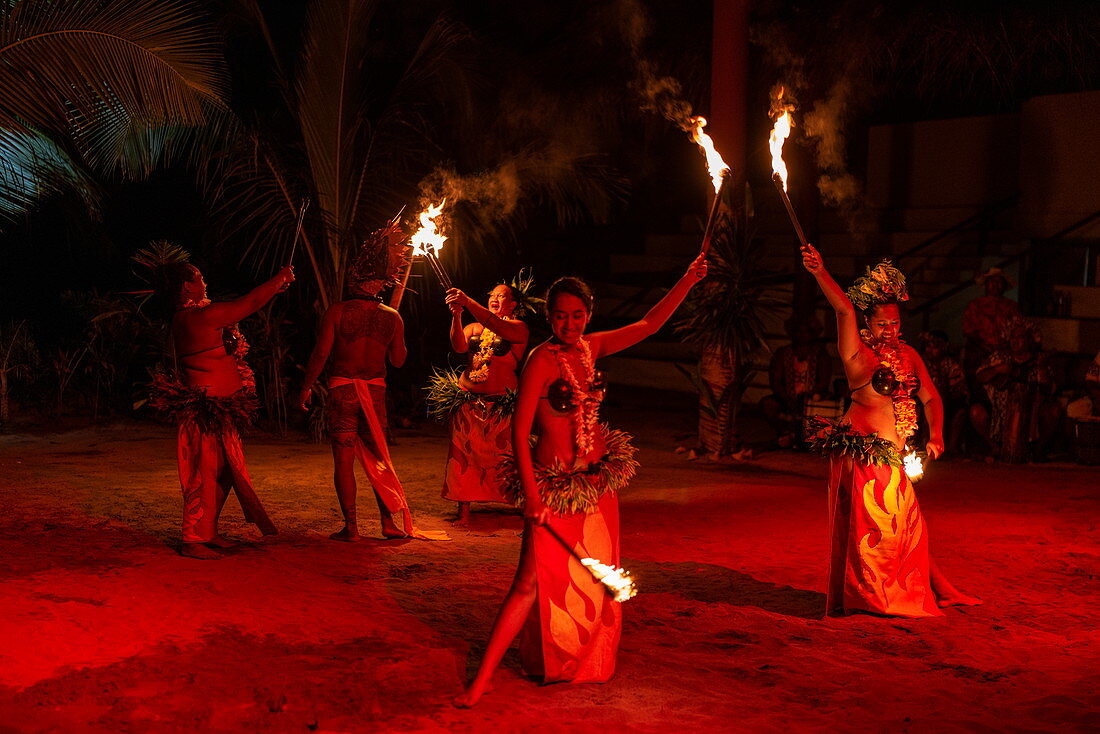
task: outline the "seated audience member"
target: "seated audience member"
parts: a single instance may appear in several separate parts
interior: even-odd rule
[[[822,328],[816,318],[792,318],[785,324],[792,343],[776,350],[770,362],[769,379],[772,394],[762,399],[760,404],[764,417],[776,432],[778,446],[789,449],[800,440],[807,402],[828,393],[832,369],[831,359],[823,344],[818,339]]]
[[[1041,348],[1041,336],[1033,321],[1017,317],[1006,324],[1004,346],[989,354],[976,373],[977,381],[984,386],[989,404],[976,403],[971,406],[971,415],[975,428],[989,441],[993,458],[1006,463],[1024,463],[1032,457],[1044,459],[1049,442],[1058,432],[1060,409],[1050,398],[1054,387],[1046,354]]]

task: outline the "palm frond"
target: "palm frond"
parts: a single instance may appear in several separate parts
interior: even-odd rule
[[[0,217],[10,219],[30,208],[45,197],[67,191],[77,191],[89,212],[96,213],[98,189],[86,170],[61,147],[48,137],[26,130],[0,130]]]
[[[109,127],[134,114],[145,120],[200,124],[205,120],[204,103],[223,99],[228,85],[217,37],[195,4],[178,0],[72,0],[62,3],[25,0],[5,7],[0,22],[0,126],[19,129],[29,126],[61,133],[88,127]]]

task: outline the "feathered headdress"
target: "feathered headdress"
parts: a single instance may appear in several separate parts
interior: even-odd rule
[[[406,243],[406,236],[399,224],[398,217],[394,217],[386,226],[375,231],[362,242],[352,256],[348,281],[352,285],[373,280],[382,280],[388,285],[394,284],[408,259],[408,247]]]
[[[534,278],[530,267],[521,269],[510,281],[501,283],[510,286],[517,302],[517,316],[540,313],[545,303],[545,299],[531,294],[534,288]]]
[[[873,268],[868,267],[865,275],[858,278],[846,292],[853,305],[862,312],[880,304],[892,302],[903,302],[909,300],[905,276],[888,260],[884,260]]]

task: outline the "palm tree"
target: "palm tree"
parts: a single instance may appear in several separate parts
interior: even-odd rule
[[[97,194],[93,175],[116,170],[129,174],[150,168],[132,165],[134,161],[148,161],[150,150],[167,151],[176,140],[208,122],[223,106],[228,80],[216,33],[196,4],[182,0],[16,0],[0,4],[0,165],[0,214],[9,217],[28,208],[43,195],[75,189],[92,209]],[[145,146],[143,155],[135,155],[134,140],[159,143],[156,149]],[[158,129],[158,135],[135,137],[135,130]]]
[[[765,337],[765,321],[777,313],[783,301],[768,287],[776,282],[760,269],[755,260],[756,250],[742,227],[736,227],[727,221],[718,229],[710,251],[708,275],[689,299],[686,316],[676,324],[676,329],[683,334],[686,342],[697,345],[701,351],[697,375],[691,375],[699,392],[699,448],[716,457],[726,456],[740,448],[737,422],[743,395],[753,374],[752,354],[767,347]]]

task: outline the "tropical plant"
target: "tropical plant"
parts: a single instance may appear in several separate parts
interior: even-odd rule
[[[6,430],[11,418],[10,403],[11,379],[24,379],[31,375],[38,361],[37,348],[25,321],[11,322],[0,328],[0,430]]]
[[[779,309],[784,302],[770,291],[775,279],[760,268],[750,236],[744,233],[745,227],[734,227],[726,219],[727,226],[719,228],[711,246],[707,278],[693,292],[687,304],[686,315],[675,326],[686,342],[697,345],[701,351],[697,374],[691,376],[699,392],[699,444],[707,453],[722,456],[739,449],[736,424],[743,394],[755,370],[751,357],[754,352],[767,349],[765,337],[765,320]]]
[[[150,155],[163,154],[218,114],[228,84],[217,35],[196,4],[182,0],[16,0],[0,4],[0,215],[9,217],[28,208],[44,194],[75,190],[93,210],[97,196],[94,175],[116,170],[126,173],[148,172]]]

